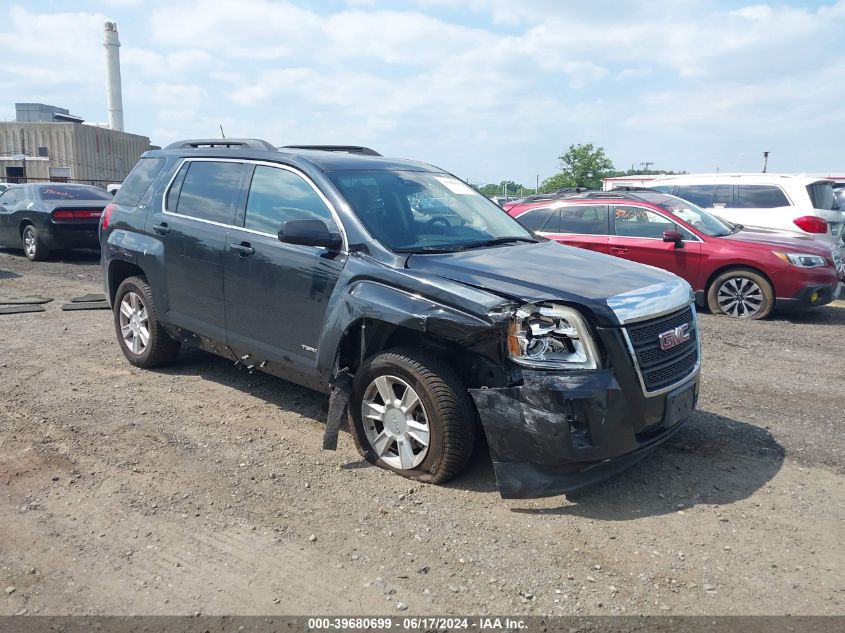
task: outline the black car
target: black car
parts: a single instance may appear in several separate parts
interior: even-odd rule
[[[469,459],[479,427],[485,434],[503,497],[536,497],[571,491],[627,467],[668,438],[688,419],[698,398],[700,351],[690,285],[669,272],[539,239],[458,178],[435,167],[416,162],[385,158],[360,148],[275,148],[262,140],[185,141],[145,153],[103,215],[100,236],[105,286],[121,351],[134,366],[152,367],[172,361],[183,343],[229,358],[239,368],[264,371],[331,395],[324,447],[331,448],[348,410],[351,434],[361,454],[370,462],[423,482],[444,483],[461,471]]]
[[[70,248],[99,248],[98,225],[103,209],[113,199],[106,191],[93,186],[77,184],[40,183],[9,186],[0,196],[0,247],[21,248],[30,260],[43,260],[48,258],[51,250]]]

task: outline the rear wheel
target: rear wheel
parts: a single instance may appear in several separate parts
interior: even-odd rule
[[[379,354],[366,362],[356,373],[350,405],[350,414],[355,442],[364,458],[374,464],[410,478],[437,484],[446,483],[464,468],[472,453],[476,415],[466,388],[450,366],[435,356],[418,350],[396,349]]]
[[[129,277],[120,284],[114,299],[114,320],[117,337],[122,351],[131,364],[145,368],[150,368],[170,363],[176,357],[181,343],[170,338],[157,319],[157,313],[151,290],[145,279],[138,277]]]
[[[48,258],[49,254],[49,249],[43,243],[40,237],[39,232],[33,225],[29,224],[23,228],[21,233],[22,247],[27,258],[33,261],[42,261]]]
[[[721,274],[713,282],[708,291],[707,299],[709,309],[715,314],[722,314],[736,318],[762,319],[768,316],[774,308],[775,301],[774,294],[771,284],[760,274],[748,269],[734,269]]]

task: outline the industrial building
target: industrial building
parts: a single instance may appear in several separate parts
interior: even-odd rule
[[[55,181],[85,183],[105,187],[108,183],[121,183],[143,153],[151,148],[149,137],[124,132],[119,55],[119,43],[116,25],[108,21],[105,25],[104,47],[106,52],[108,126],[85,124],[82,118],[71,114],[67,109],[39,103],[16,103],[16,121],[0,123],[0,181],[13,182]]]

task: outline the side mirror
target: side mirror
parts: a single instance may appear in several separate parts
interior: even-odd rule
[[[668,230],[663,232],[663,242],[675,242],[675,248],[683,248],[683,235],[679,231],[673,230]]]
[[[323,247],[332,250],[338,250],[342,245],[342,240],[339,235],[331,233],[325,222],[318,219],[298,219],[285,221],[278,235],[279,240],[286,243],[310,246]]]

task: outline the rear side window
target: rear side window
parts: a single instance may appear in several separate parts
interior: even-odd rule
[[[553,210],[549,208],[538,208],[527,211],[517,218],[520,223],[526,228],[533,231],[539,231],[546,223]]]
[[[237,199],[239,195],[244,166],[240,162],[191,161],[181,168],[186,170],[175,208],[170,206],[172,196],[168,196],[168,211],[203,220],[226,224],[233,224]]]
[[[335,224],[330,210],[310,185],[299,175],[283,169],[264,166],[256,166],[252,180],[245,215],[245,228],[276,235],[285,221],[297,219],[319,219],[325,221],[330,228],[334,228]]]
[[[19,198],[18,194],[18,190],[11,188],[5,190],[0,196],[0,204],[11,205],[15,204]]]
[[[675,195],[702,208],[709,208],[713,206],[715,185],[679,185]]]
[[[618,236],[645,238],[662,238],[664,230],[677,230],[678,225],[658,213],[639,207],[617,205],[614,212],[615,220],[615,231]]]
[[[606,235],[608,231],[608,209],[606,205],[563,206],[560,210],[560,223],[558,233],[564,233]]]
[[[745,185],[739,184],[736,190],[736,208],[771,208],[789,206],[790,204],[784,193],[777,186],[763,185]]]
[[[124,181],[120,188],[115,196],[114,201],[118,204],[128,206],[137,206],[155,178],[159,173],[163,167],[165,162],[165,158],[141,158]]]

